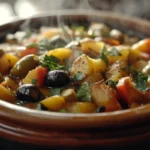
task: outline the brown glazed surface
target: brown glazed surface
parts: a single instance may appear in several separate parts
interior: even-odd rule
[[[150,104],[136,108],[127,110],[112,112],[108,113],[94,114],[77,114],[55,113],[48,112],[44,111],[32,110],[11,104],[0,100],[0,137],[6,139],[28,144],[44,146],[54,148],[59,148],[57,147],[65,148],[89,146],[92,147],[111,147],[132,145],[138,143],[149,141],[150,137]],[[34,27],[38,27],[42,25],[42,24],[47,25],[53,22],[55,24],[58,20],[67,22],[65,23],[78,22],[83,23],[93,21],[102,22],[118,27],[124,31],[131,30],[135,31],[136,34],[142,36],[150,36],[150,23],[146,21],[140,20],[135,18],[125,17],[121,15],[107,12],[93,11],[89,12],[83,11],[77,13],[76,11],[64,11],[57,19],[56,16],[61,14],[59,12],[52,14],[45,14],[36,16],[29,20],[28,24]],[[24,20],[19,20],[5,25],[0,27],[1,38],[9,32],[13,32],[19,29],[20,25],[24,24]]]

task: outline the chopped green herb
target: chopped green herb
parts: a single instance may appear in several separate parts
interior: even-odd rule
[[[106,83],[106,84],[115,89],[116,89],[116,85],[118,84],[118,81],[108,80]]]
[[[121,56],[122,54],[118,52],[118,49],[114,47],[112,47],[109,52],[109,55],[112,56]]]
[[[91,96],[89,86],[87,82],[84,82],[81,86],[79,90],[77,92],[77,96],[80,101],[90,102],[91,100]]]
[[[51,88],[50,91],[50,95],[52,96],[56,95],[60,95],[60,93],[62,89],[63,88]]]
[[[135,85],[135,86],[138,90],[142,91],[142,92],[146,90],[148,86],[148,77],[142,73],[140,73],[134,69],[132,67],[131,69],[131,73],[134,79]]]
[[[68,71],[71,66],[71,64],[69,60],[68,59],[64,59],[65,66],[65,70],[67,70]]]
[[[81,72],[77,72],[72,79],[72,81],[76,82],[74,81],[80,81],[86,76]]]
[[[43,60],[40,61],[40,65],[43,67],[48,68],[50,70],[63,70],[65,67],[63,65],[59,65],[60,60],[56,57],[55,56],[51,56],[45,55],[43,59]]]
[[[37,81],[34,77],[32,80],[32,84],[35,85],[36,85]]]
[[[107,59],[108,52],[105,46],[103,46],[100,56],[100,57],[108,66],[108,57]]]
[[[33,48],[39,48],[39,45],[37,43],[33,43],[31,44],[26,47]]]

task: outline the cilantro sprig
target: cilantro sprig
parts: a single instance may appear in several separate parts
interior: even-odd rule
[[[43,59],[40,61],[40,65],[43,67],[48,68],[50,70],[63,70],[65,67],[64,66],[59,64],[60,62],[60,61],[57,57],[53,56],[51,56],[45,55]]]
[[[81,86],[80,88],[77,92],[77,96],[80,101],[89,102],[91,101],[91,96],[89,86],[87,82],[84,82]]]
[[[135,84],[135,87],[142,92],[146,90],[148,86],[148,77],[142,73],[141,73],[136,70],[132,68],[131,69],[131,75],[133,76]]]
[[[62,88],[51,88],[50,91],[50,95],[52,96],[56,95],[60,95]]]
[[[82,72],[78,71],[80,72],[77,72],[71,80],[74,82],[79,81],[81,81],[85,76]]]
[[[100,57],[108,66],[108,57],[107,59],[108,52],[106,48],[106,46],[103,46],[102,50],[101,51]]]

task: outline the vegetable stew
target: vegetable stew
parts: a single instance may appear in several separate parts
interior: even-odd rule
[[[88,27],[74,25],[68,26],[64,26],[60,28],[48,27],[42,27],[37,30],[18,31],[13,34],[8,34],[5,41],[0,44],[0,99],[24,107],[41,110],[66,113],[101,113],[133,108],[150,103],[150,38],[140,39],[137,37],[130,36],[116,29],[112,29],[106,25],[101,23],[93,23]]]

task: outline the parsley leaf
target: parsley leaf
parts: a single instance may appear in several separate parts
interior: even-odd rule
[[[74,81],[80,81],[86,76],[81,72],[80,71],[76,73],[72,79],[72,81],[76,82]]]
[[[43,67],[48,68],[50,70],[63,70],[65,67],[63,65],[59,65],[60,60],[56,57],[55,56],[51,56],[45,55],[43,59],[43,60],[40,61],[40,65]]]
[[[31,44],[26,47],[33,48],[39,48],[39,45],[37,43],[33,43]]]
[[[37,81],[34,77],[32,80],[32,84],[35,85],[36,85]]]
[[[116,85],[118,84],[118,81],[108,80],[106,83],[106,84],[115,89],[116,89]]]
[[[50,95],[52,96],[56,95],[60,95],[60,93],[62,89],[63,88],[51,88],[50,91]]]
[[[108,66],[108,57],[107,59],[108,52],[105,46],[104,45],[101,51],[100,57]]]
[[[90,102],[91,100],[91,96],[89,86],[87,82],[84,82],[81,86],[79,90],[77,92],[77,96],[80,101]]]
[[[142,73],[140,73],[134,69],[132,67],[131,69],[131,73],[135,80],[134,79],[135,85],[135,87],[142,92],[146,90],[148,86],[148,77]]]
[[[112,47],[109,52],[109,55],[112,56],[121,56],[122,54],[118,52],[118,49],[114,47]]]

